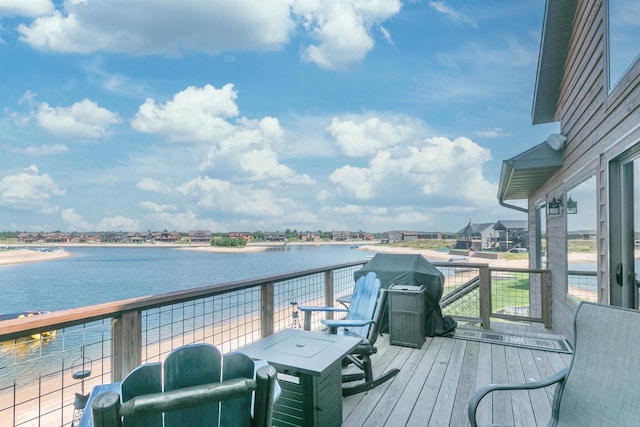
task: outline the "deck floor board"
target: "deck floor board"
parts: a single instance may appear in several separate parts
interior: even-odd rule
[[[421,425],[426,426],[468,426],[467,407],[470,397],[479,387],[492,383],[535,381],[545,378],[569,366],[572,355],[498,344],[440,337],[428,338],[422,348],[417,349],[390,345],[387,336],[378,339],[378,354],[371,356],[374,363],[374,373],[377,377],[391,368],[400,367],[400,372],[395,378],[368,392],[343,398],[343,426],[383,426],[388,427]],[[484,399],[478,411],[479,423],[515,424],[527,426],[544,425],[550,416],[554,386],[543,390],[508,392],[496,392]],[[494,324],[492,329],[527,336],[550,334],[539,326],[501,326]]]

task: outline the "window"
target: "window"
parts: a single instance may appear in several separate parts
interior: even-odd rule
[[[597,218],[596,213],[597,207],[596,194],[597,196],[596,175],[590,175],[567,190],[564,203],[564,207],[567,217],[567,262],[568,267],[567,294],[577,299],[597,302],[598,298],[597,293]]]
[[[637,62],[640,52],[640,19],[640,1],[636,0],[608,0],[608,52],[609,74],[609,90],[613,89],[630,68]]]

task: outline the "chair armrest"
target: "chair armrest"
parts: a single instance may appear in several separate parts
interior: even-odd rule
[[[360,327],[375,323],[375,320],[359,320],[341,319],[337,320],[325,319],[320,322],[329,328],[330,334],[336,334],[338,328],[343,327]]]
[[[501,390],[526,390],[542,388],[564,381],[569,370],[570,369],[566,368],[545,379],[538,381],[528,383],[516,384],[492,384],[479,388],[473,395],[468,406],[468,417],[472,427],[477,427],[476,414],[480,401],[488,394],[494,391]]]
[[[308,312],[322,311],[325,312],[348,312],[348,309],[331,307],[324,307],[304,306],[298,306],[299,311]]]
[[[314,312],[348,312],[347,309],[331,307],[303,306],[298,306],[298,309],[304,313],[303,326],[305,330],[310,330],[311,324],[311,314]]]

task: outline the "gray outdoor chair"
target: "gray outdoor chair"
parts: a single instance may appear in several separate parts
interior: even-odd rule
[[[524,384],[502,385],[490,385],[480,388],[473,396],[468,407],[469,420],[472,426],[477,426],[476,412],[481,399],[491,392],[497,390],[524,390],[541,388],[556,384],[548,426],[640,426],[640,311],[583,302],[579,307],[574,320],[575,334],[575,345],[573,357],[570,367],[559,372],[545,380]]]

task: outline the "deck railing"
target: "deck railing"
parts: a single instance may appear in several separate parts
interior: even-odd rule
[[[337,305],[336,299],[352,293],[354,273],[366,262],[362,261],[215,285],[67,310],[28,318],[0,322],[0,420],[15,426],[28,426],[70,425],[72,418],[75,393],[90,391],[95,385],[122,380],[131,369],[143,363],[161,361],[173,349],[186,344],[201,342],[211,343],[225,352],[230,352],[292,325],[293,302],[303,305]],[[491,317],[513,320],[539,321],[550,327],[549,272],[544,270],[508,269],[490,268],[484,264],[432,263],[445,274],[445,289],[442,301],[443,311],[461,321],[477,322],[488,328]],[[73,378],[73,372],[90,369],[91,375],[83,381]],[[56,331],[55,336],[46,337],[43,331]]]
[[[596,271],[585,271],[569,270],[567,284],[568,282],[567,291],[568,295],[577,299],[594,302],[598,302],[597,275]]]

